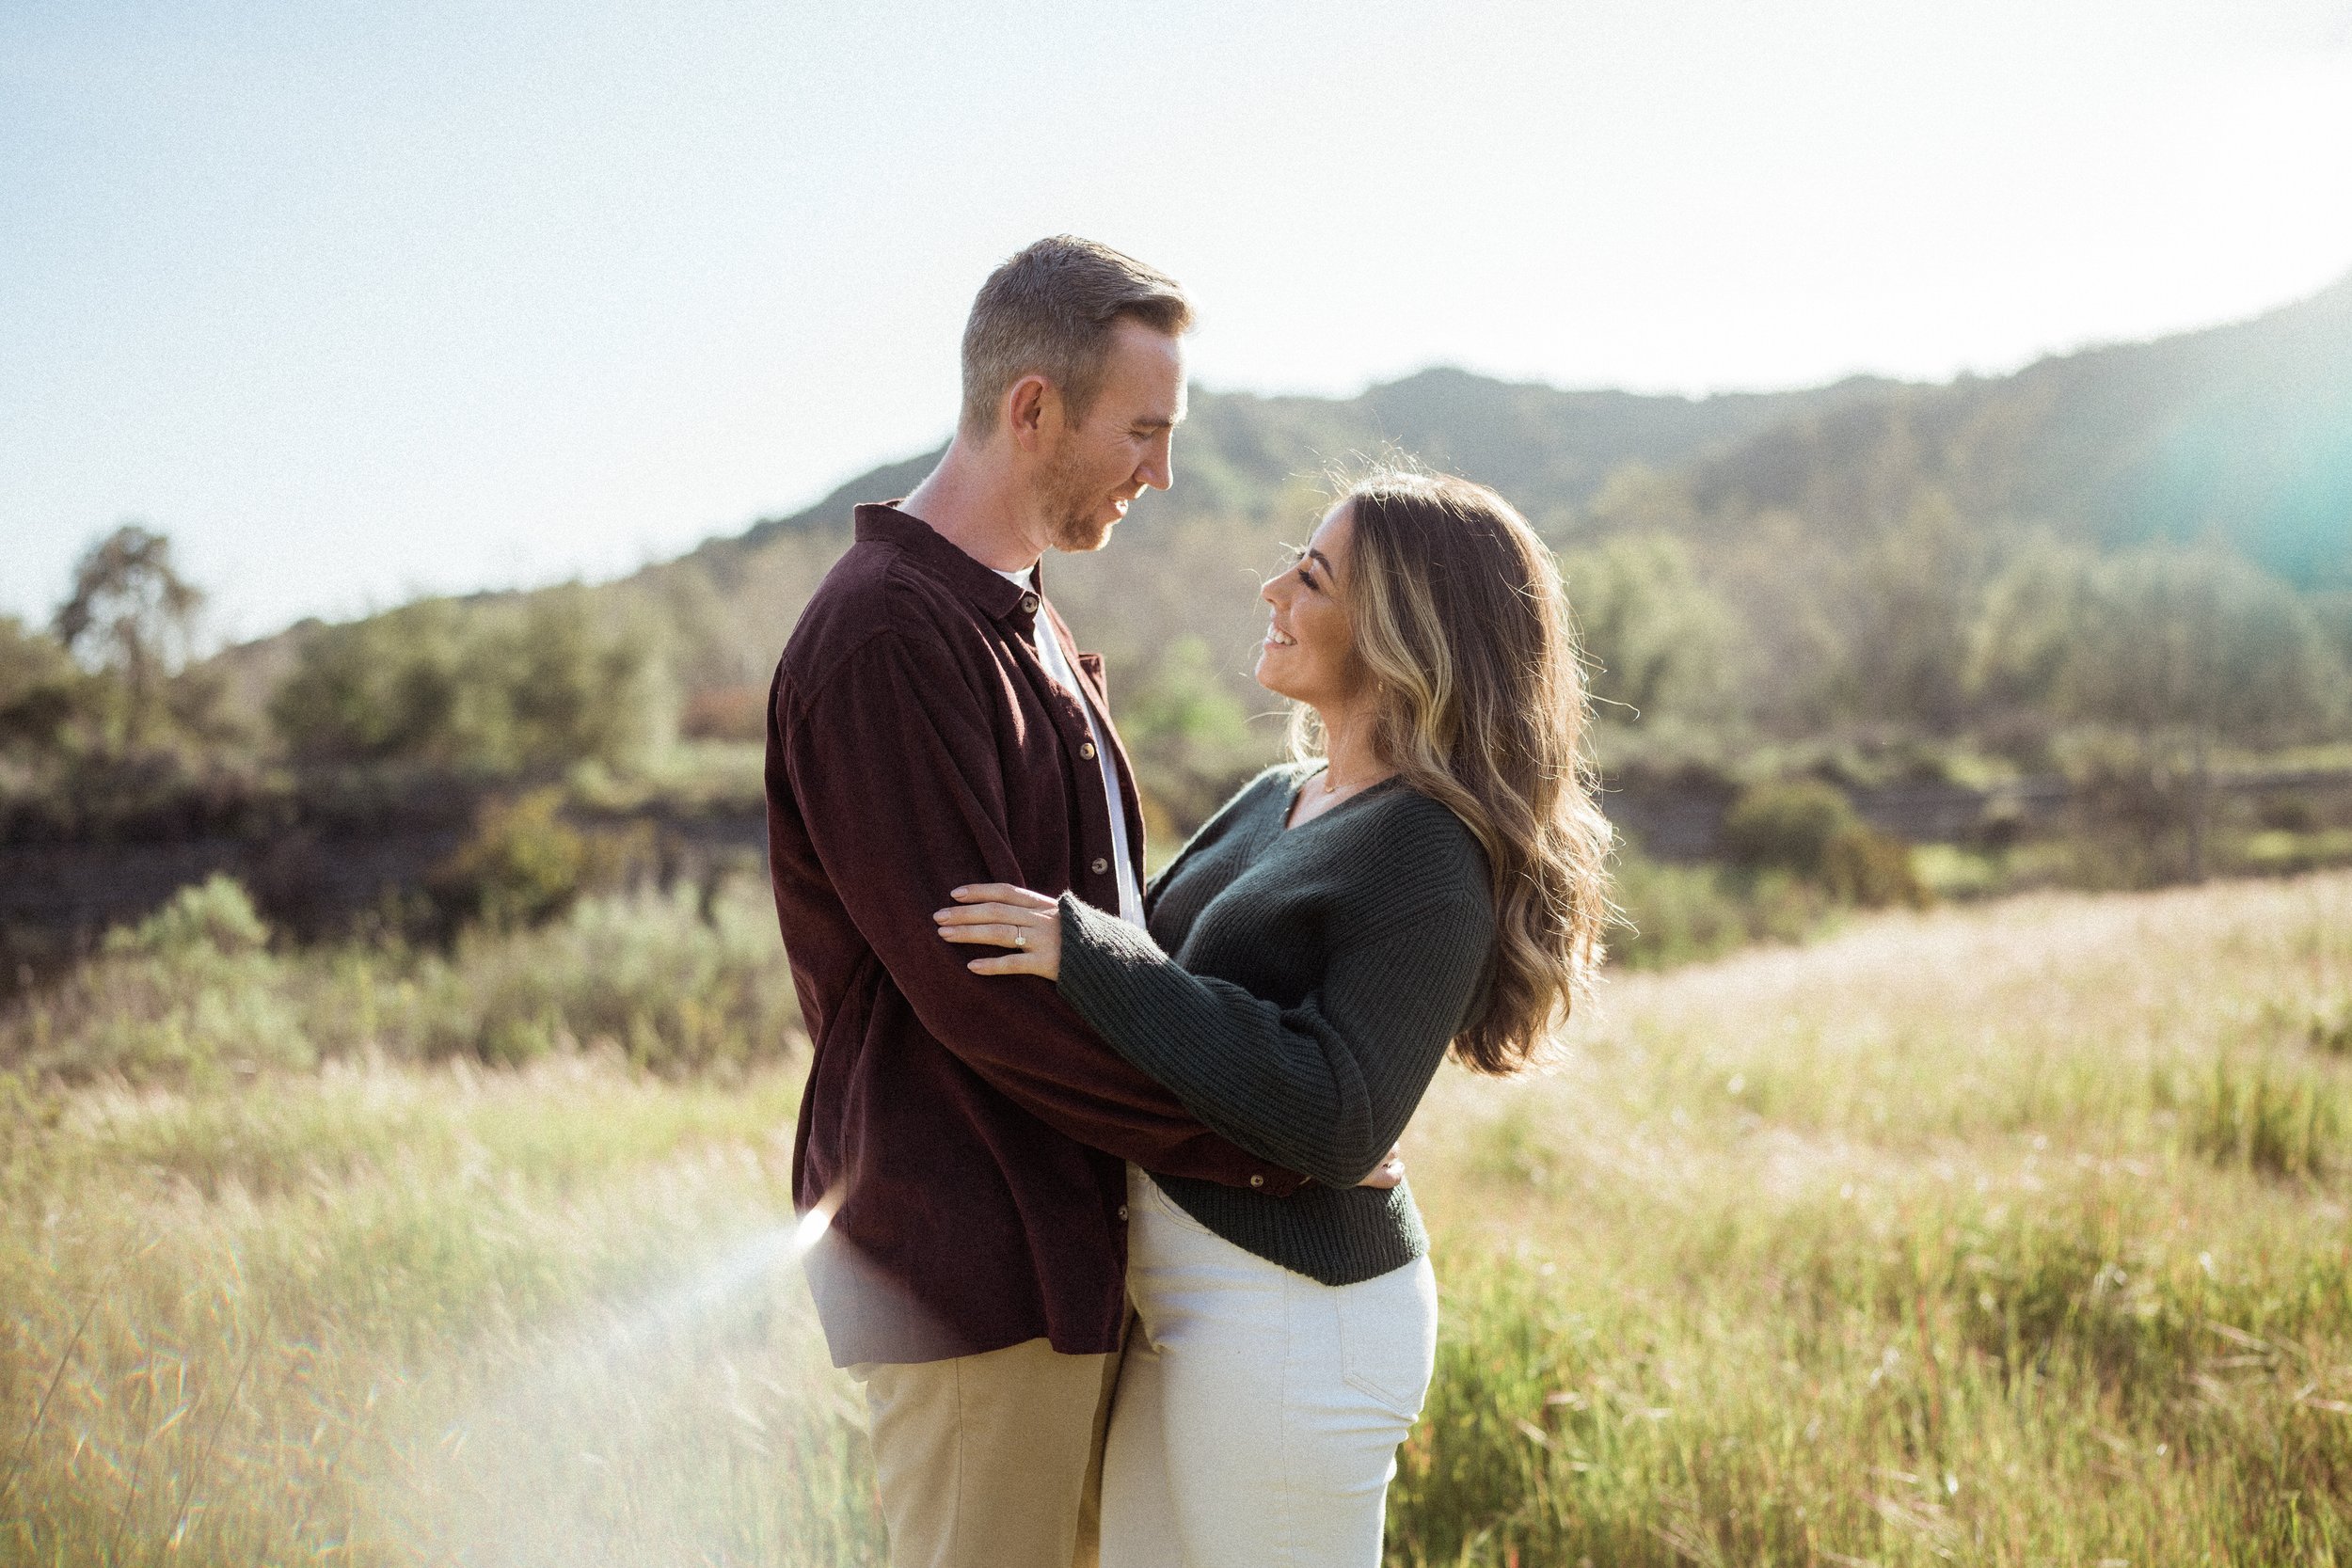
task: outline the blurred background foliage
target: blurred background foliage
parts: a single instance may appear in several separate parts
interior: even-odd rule
[[[1807,391],[1686,398],[1517,386],[1438,369],[1343,400],[1196,392],[1171,492],[1145,496],[1106,553],[1049,562],[1046,587],[1087,645],[1101,648],[1160,857],[1282,746],[1282,716],[1248,673],[1264,618],[1255,587],[1327,505],[1332,466],[1394,449],[1497,485],[1557,548],[1590,665],[1596,755],[1625,833],[1619,958],[1652,965],[1814,928],[1837,911],[2054,883],[2122,887],[2352,860],[2352,279],[2312,300],[2236,326],[2048,359],[2012,375],[1919,387],[1862,378]],[[0,841],[167,839],[192,822],[278,833],[317,796],[476,801],[471,827],[387,896],[407,939],[447,942],[463,927],[516,928],[562,917],[579,897],[678,877],[663,847],[606,819],[634,812],[756,815],[768,673],[802,604],[849,541],[851,504],[905,493],[935,453],[865,474],[816,505],[610,583],[421,600],[336,626],[314,622],[199,657],[201,589],[180,577],[161,531],[129,523],[91,546],[45,628],[0,619]],[[1908,847],[1854,810],[1910,785],[1986,791],[1979,817]],[[2062,791],[2063,810],[2027,811],[1999,793],[2026,784]],[[1671,843],[1653,829],[1678,810],[1710,826]],[[2299,795],[2242,787],[2271,776],[2320,780]],[[2249,440],[2265,409],[2293,439]]]

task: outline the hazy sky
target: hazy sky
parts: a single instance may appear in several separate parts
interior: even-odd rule
[[[953,419],[956,339],[972,292],[993,262],[1041,233],[1072,230],[1126,248],[1182,277],[1205,312],[1192,367],[1209,387],[1345,392],[1438,361],[1559,383],[1696,391],[1812,384],[1861,370],[1923,379],[2244,316],[2312,292],[2352,269],[2352,0],[1597,0],[1450,5],[1354,0],[963,5],[553,0],[9,2],[0,8],[0,610],[46,617],[81,546],[125,517],[168,531],[227,633],[261,634],[304,613],[348,613],[417,593],[612,573],[800,505],[863,467],[940,438]]]

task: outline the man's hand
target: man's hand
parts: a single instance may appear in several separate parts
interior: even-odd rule
[[[1008,884],[987,883],[955,888],[950,895],[957,906],[934,911],[942,938],[951,942],[985,944],[1013,951],[971,960],[966,967],[978,974],[1035,974],[1050,980],[1057,979],[1061,931],[1058,902],[1044,895]]]

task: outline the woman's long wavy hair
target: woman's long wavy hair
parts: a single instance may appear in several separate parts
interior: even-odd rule
[[[1491,490],[1463,479],[1384,466],[1349,486],[1343,499],[1353,524],[1350,565],[1340,590],[1359,652],[1377,686],[1374,744],[1408,784],[1450,807],[1483,846],[1490,868],[1497,930],[1486,1009],[1453,1044],[1457,1058],[1475,1070],[1503,1075],[1531,1065],[1592,983],[1610,911],[1605,866],[1613,833],[1596,804],[1582,739],[1588,702],[1563,586],[1552,556],[1512,505]],[[1293,748],[1303,760],[1320,754],[1322,738],[1312,709],[1294,711]]]

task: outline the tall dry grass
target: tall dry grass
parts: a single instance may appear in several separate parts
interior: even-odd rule
[[[2344,1230],[2352,1172],[2352,877],[2133,896],[2058,897],[1860,920],[1824,942],[1614,981],[1574,1027],[1567,1065],[1534,1084],[1444,1075],[1406,1145],[1445,1289],[1439,1377],[1391,1494],[1391,1560],[1397,1564],[2324,1563],[2352,1560],[2352,1253]],[[876,1563],[880,1538],[850,1386],[824,1364],[781,1240],[794,1073],[754,1069],[738,1085],[648,1075],[611,1047],[502,1072],[348,1058],[315,1071],[5,1091],[0,1233],[0,1560],[48,1563]]]
[[[790,1268],[785,1174],[796,1085],[773,1074],[730,1088],[636,1079],[611,1060],[572,1059],[509,1073],[344,1069],[215,1096],[95,1090],[17,1111],[7,1150],[8,1213],[0,1226],[0,1297],[10,1305],[0,1364],[0,1561],[56,1564],[866,1562],[876,1555],[859,1412],[824,1357]]]
[[[1406,1563],[2328,1563],[2352,1558],[2352,1255],[2346,1240],[2348,1068],[2334,1030],[2352,1011],[2352,879],[2339,877],[2127,897],[2043,896],[1963,911],[1881,917],[1809,951],[1756,951],[1707,969],[1620,979],[1577,1030],[1569,1065],[1534,1086],[1445,1077],[1407,1145],[1448,1290],[1438,1386],[1403,1463],[1390,1538]]]

